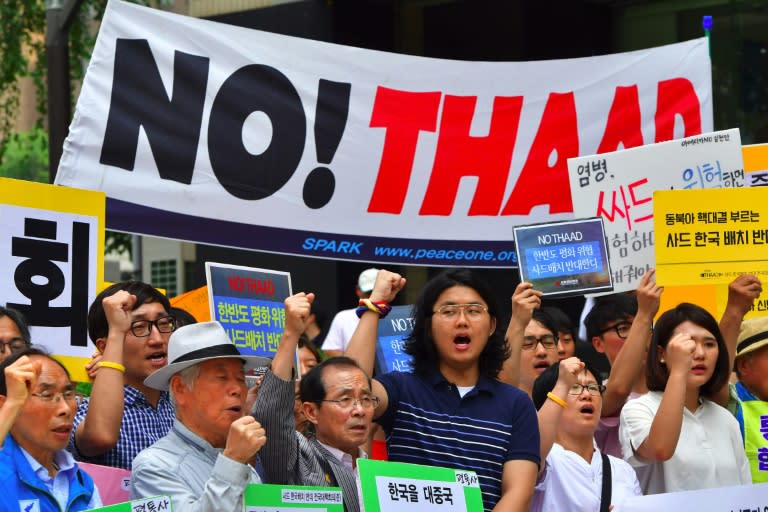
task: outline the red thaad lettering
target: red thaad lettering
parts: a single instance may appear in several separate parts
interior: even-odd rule
[[[657,107],[655,117],[655,125],[656,133],[655,142],[661,142],[673,139],[675,119],[677,115],[681,116],[684,127],[682,138],[702,133],[700,103],[693,85],[687,78],[676,78],[659,82],[657,94]]]
[[[550,94],[541,119],[540,125],[520,175],[510,197],[502,211],[502,215],[527,215],[535,205],[548,204],[550,213],[572,212],[567,163],[567,159],[579,155],[578,129],[574,96],[572,92]],[[557,158],[551,167],[549,160],[554,151]]]
[[[262,280],[238,276],[229,276],[227,277],[230,290],[231,289],[240,292],[245,292],[273,296],[275,292],[275,285],[271,279]]]
[[[488,136],[471,136],[470,131],[477,98],[453,96],[445,96],[434,164],[419,215],[451,215],[461,179],[467,176],[474,176],[478,178],[476,189],[468,215],[498,215],[506,187],[523,101],[523,97],[495,97]]]
[[[613,102],[607,119],[603,137],[598,147],[597,153],[604,153],[616,151],[620,144],[625,149],[633,147],[642,146],[644,142],[641,127],[641,118],[638,89],[637,85],[623,87],[619,85],[616,89]]]
[[[421,131],[435,132],[436,128],[441,92],[416,92],[400,91],[383,87],[378,87],[370,123],[371,127],[386,128],[384,147],[376,181],[367,211],[374,212],[399,214],[402,210],[410,180],[419,135]]]

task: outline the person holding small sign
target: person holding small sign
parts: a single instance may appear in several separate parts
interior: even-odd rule
[[[251,414],[260,421],[271,435],[259,455],[267,483],[292,485],[335,486],[341,487],[345,512],[359,512],[360,504],[357,492],[357,458],[366,456],[360,448],[368,439],[373,414],[378,398],[372,394],[370,377],[352,360],[346,357],[332,357],[311,368],[302,378],[299,384],[299,398],[304,416],[311,425],[312,433],[306,436],[296,430],[293,411],[294,397],[294,365],[296,349],[309,317],[314,294],[301,292],[285,299],[286,320],[284,333],[270,369],[266,373]]]
[[[537,417],[531,400],[524,392],[496,379],[509,352],[498,322],[499,307],[489,286],[468,269],[450,269],[427,282],[414,306],[414,326],[404,350],[413,357],[413,372],[391,372],[373,379],[373,393],[380,400],[373,417],[387,432],[389,460],[475,471],[478,475],[485,511],[522,512],[528,509],[540,462]],[[346,352],[367,371],[373,371],[378,321],[390,310],[389,304],[405,284],[404,279],[397,274],[382,270],[378,274],[370,299],[361,301],[358,313],[362,318]]]
[[[626,403],[621,411],[619,435],[625,460],[636,467],[644,494],[650,494],[749,484],[751,480],[737,421],[729,411],[713,400],[727,385],[730,370],[728,349],[717,322],[706,310],[694,304],[682,303],[662,314],[656,323],[646,362],[646,382],[650,393]]]
[[[512,315],[505,336],[510,352],[500,375],[502,381],[519,388],[530,396],[534,382],[545,370],[558,361],[558,347],[557,325],[549,313],[541,309],[542,292],[533,288],[531,283],[521,281],[516,288],[512,298]]]

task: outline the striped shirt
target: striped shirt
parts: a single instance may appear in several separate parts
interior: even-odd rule
[[[101,465],[121,468],[131,470],[132,462],[137,454],[157,441],[168,433],[174,424],[175,416],[175,410],[170,401],[168,392],[162,392],[156,408],[149,402],[141,391],[129,385],[124,385],[124,412],[117,443],[114,448],[98,456],[92,457],[86,457],[79,453],[75,444],[75,434],[79,424],[85,417],[88,411],[89,399],[85,399],[78,408],[73,424],[73,429],[68,448],[77,460]]]
[[[376,421],[386,430],[389,460],[403,462],[476,471],[482,492],[485,511],[490,511],[500,499],[503,467],[508,460],[530,460],[538,465],[540,461],[538,424],[535,409],[529,397],[517,388],[482,376],[476,386],[462,398],[457,389],[438,372],[425,375],[395,372],[376,377],[386,389],[388,396],[388,409]]]

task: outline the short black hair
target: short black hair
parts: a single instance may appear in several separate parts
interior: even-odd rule
[[[680,303],[675,307],[663,313],[655,324],[651,344],[648,350],[646,368],[646,381],[649,391],[664,391],[669,377],[668,367],[660,362],[659,347],[665,348],[673,336],[673,331],[681,324],[688,321],[709,331],[715,337],[718,347],[718,356],[712,376],[700,389],[700,396],[710,396],[725,385],[730,375],[731,370],[728,365],[728,350],[716,319],[710,313],[700,306],[689,303]]]
[[[562,332],[567,333],[576,339],[577,333],[574,324],[566,313],[560,308],[553,306],[544,306],[539,309],[548,315],[552,320],[556,329],[555,333]]]
[[[124,281],[113,284],[99,293],[89,308],[87,321],[89,337],[95,343],[99,338],[104,338],[108,335],[109,327],[102,303],[105,298],[115,294],[119,291],[124,290],[131,294],[136,296],[137,300],[133,307],[133,310],[137,309],[144,304],[150,303],[159,302],[168,313],[171,307],[168,298],[159,291],[150,285],[146,283],[138,281]]]
[[[540,374],[534,382],[531,395],[532,399],[537,410],[541,408],[547,399],[547,393],[551,392],[554,388],[559,377],[559,371],[560,361],[548,367],[542,374]],[[597,381],[600,385],[600,373],[594,368],[585,362],[585,368]]]
[[[531,319],[536,321],[539,323],[552,333],[556,340],[559,338],[559,326],[551,314],[549,310],[542,308],[540,309],[535,309],[532,311],[532,315]]]
[[[26,320],[23,314],[19,311],[15,309],[0,306],[0,318],[7,317],[15,324],[20,333],[21,337],[28,346],[31,344],[31,337],[29,328]]]
[[[176,328],[184,326],[198,323],[197,319],[190,313],[186,310],[181,308],[175,307],[170,307],[167,311],[176,321]]]
[[[499,315],[499,306],[494,293],[485,281],[468,269],[450,269],[442,272],[428,281],[422,290],[413,308],[414,322],[412,332],[406,340],[404,351],[412,357],[414,373],[425,374],[437,369],[439,363],[437,350],[432,335],[433,308],[438,298],[446,289],[456,286],[463,286],[474,289],[487,304],[489,316],[496,321],[495,330],[490,336],[479,358],[479,368],[480,374],[492,379],[496,378],[509,354],[509,348],[500,328]]]
[[[61,362],[54,358],[49,353],[38,347],[28,347],[24,349],[13,353],[1,362],[0,363],[0,395],[7,396],[7,386],[5,374],[5,369],[23,356],[41,356],[50,359],[60,366],[64,371],[68,379],[71,379],[70,374],[66,367]]]
[[[325,398],[326,394],[325,384],[323,380],[323,376],[325,369],[330,367],[341,368],[352,368],[360,370],[366,377],[370,389],[372,380],[354,359],[344,356],[336,356],[325,360],[313,368],[302,377],[299,388],[299,397],[304,402],[311,402],[320,405]]]
[[[623,320],[629,321],[629,319],[637,314],[637,300],[635,296],[624,293],[617,293],[597,298],[595,304],[584,320],[584,324],[586,328],[587,341],[591,342],[592,338],[600,336],[603,328],[610,323]]]

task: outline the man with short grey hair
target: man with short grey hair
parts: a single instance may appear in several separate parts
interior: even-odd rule
[[[244,489],[248,483],[261,483],[251,463],[266,440],[265,431],[252,416],[246,416],[246,397],[245,370],[266,364],[265,358],[241,355],[218,322],[206,322],[181,327],[171,335],[168,348],[169,364],[150,375],[143,383],[150,388],[170,391],[176,410],[176,419],[170,433],[138,454],[134,460],[129,491],[132,499],[169,494],[175,509],[187,512],[232,511],[241,509]]]

